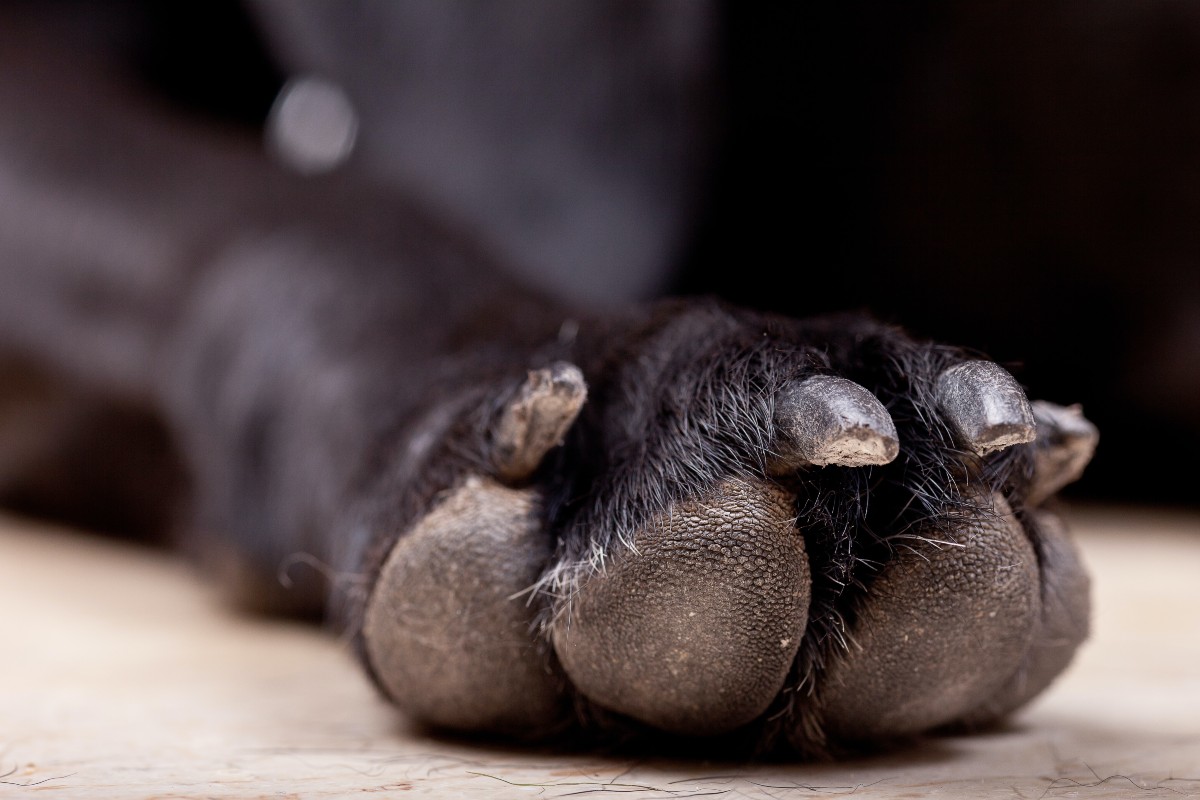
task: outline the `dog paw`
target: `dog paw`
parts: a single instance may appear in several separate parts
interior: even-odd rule
[[[859,319],[802,323],[689,305],[639,329],[622,342],[582,343],[575,354],[584,370],[561,364],[532,373],[491,417],[489,470],[460,480],[391,548],[367,605],[363,629],[367,659],[380,685],[402,707],[437,726],[538,735],[575,724],[591,730],[731,737],[759,746],[813,755],[901,738],[949,725],[980,726],[1002,717],[1041,691],[1064,667],[1087,632],[1087,577],[1050,503],[1053,493],[1080,474],[1096,444],[1096,431],[1076,409],[1030,402],[1006,370],[955,349],[913,341],[895,330]]]

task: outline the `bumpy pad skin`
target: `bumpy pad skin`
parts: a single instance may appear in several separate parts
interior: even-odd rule
[[[516,732],[548,728],[562,712],[556,682],[547,665],[549,653],[541,651],[532,634],[534,611],[520,594],[535,583],[549,555],[550,544],[537,519],[537,498],[532,490],[513,490],[485,478],[470,478],[399,540],[387,559],[366,610],[363,631],[368,660],[379,681],[397,705],[426,722],[454,728]]]
[[[961,721],[967,728],[992,724],[1030,700],[1046,688],[1068,665],[1080,644],[1086,639],[1089,630],[1090,582],[1078,553],[1061,519],[1050,511],[1030,512],[1039,530],[1039,551],[1041,578],[1041,610],[1028,651],[1016,671],[996,693]]]
[[[1039,570],[1035,551],[1003,499],[995,496],[995,514],[964,522],[948,531],[922,531],[923,535],[943,543],[907,539],[870,587],[857,616],[848,653],[831,663],[822,692],[825,728],[842,740],[873,740],[912,734],[953,721],[994,695],[1015,672],[1027,652],[1040,612]]]
[[[552,633],[561,663],[578,690],[598,704],[667,731],[688,734],[709,734],[734,729],[761,714],[780,691],[805,629],[810,595],[809,571],[802,538],[795,528],[793,507],[787,494],[764,482],[729,480],[716,487],[712,495],[680,504],[636,534],[632,550],[616,546],[598,573],[584,578]]]

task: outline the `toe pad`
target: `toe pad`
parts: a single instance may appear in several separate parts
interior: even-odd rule
[[[795,527],[791,502],[785,494],[767,483],[727,480],[708,498],[682,503],[635,535],[633,549],[620,552],[600,570],[582,579],[566,613],[553,630],[554,645],[565,670],[580,691],[596,703],[664,730],[688,734],[711,734],[738,727],[762,713],[778,693],[795,656],[806,624],[810,587],[803,541]]]

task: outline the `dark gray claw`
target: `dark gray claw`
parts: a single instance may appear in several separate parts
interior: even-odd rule
[[[887,464],[897,456],[899,447],[895,426],[886,408],[865,388],[849,380],[831,376],[818,375],[788,386],[780,394],[776,401],[775,422],[780,433],[777,468],[785,469],[808,465],[865,466]]]
[[[530,476],[550,449],[560,444],[583,405],[587,391],[582,372],[573,363],[557,362],[549,367],[532,371],[514,399],[503,412],[495,433],[495,460],[497,476],[506,481],[520,481]]]
[[[1090,461],[1098,444],[1099,432],[1095,425],[1085,418],[1079,405],[1061,406],[1043,401],[1034,401],[1032,408],[1038,431],[1038,441],[1034,451],[1034,478],[1026,501],[1031,505],[1037,505],[1066,485],[1078,479]]]
[[[984,361],[968,361],[947,369],[938,378],[936,388],[938,404],[945,418],[962,444],[981,456],[1015,445],[1033,441],[1037,433],[1033,412],[1023,390],[1011,374],[995,363]]]

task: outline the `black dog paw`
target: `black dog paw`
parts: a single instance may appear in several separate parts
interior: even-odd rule
[[[583,372],[561,364],[533,373],[490,417],[488,470],[459,480],[390,550],[366,607],[363,650],[380,685],[401,706],[431,723],[456,728],[542,734],[574,723],[593,730],[713,736],[813,755],[859,744],[889,741],[948,725],[983,726],[1038,694],[1064,667],[1087,631],[1087,579],[1063,528],[1046,505],[1056,490],[1079,475],[1096,444],[1096,430],[1074,409],[1027,401],[1018,383],[1000,367],[953,348],[913,341],[894,329],[856,318],[801,323],[696,304],[665,307],[647,321],[576,342],[569,353]]]

